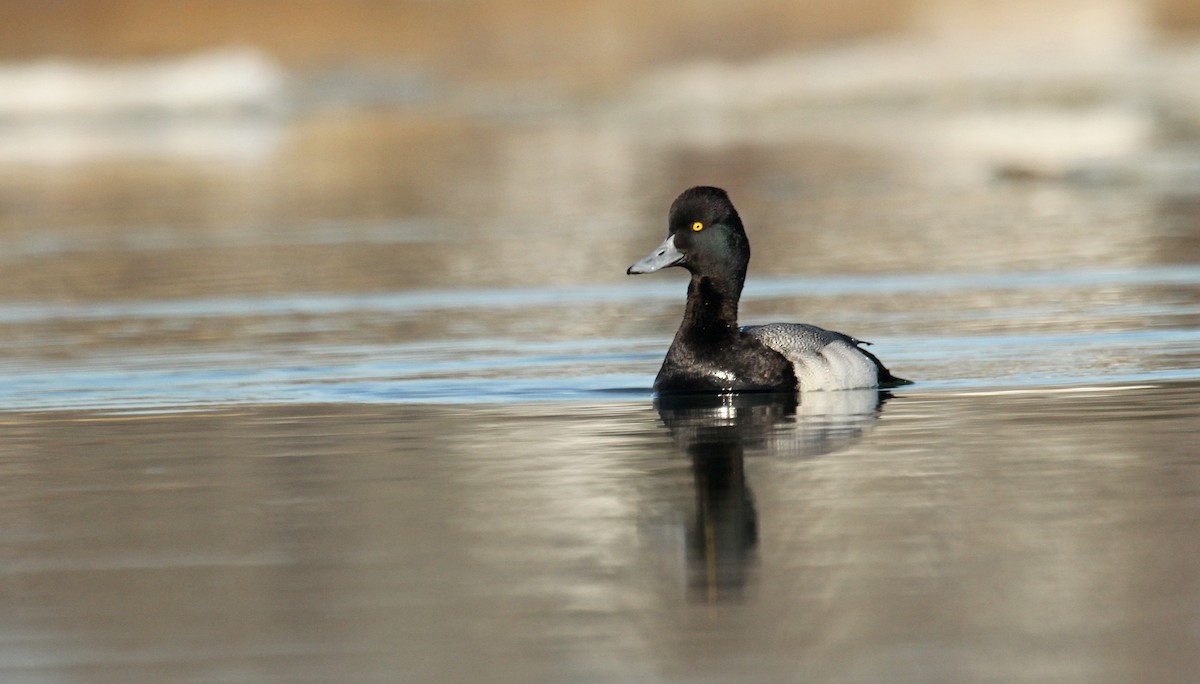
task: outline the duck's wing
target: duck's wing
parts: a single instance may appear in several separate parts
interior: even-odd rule
[[[780,353],[791,362],[802,389],[814,390],[825,389],[850,389],[872,387],[892,387],[911,383],[893,375],[877,357],[860,346],[868,343],[845,334],[808,324],[786,323],[772,323],[763,325],[742,327],[741,331],[760,340],[766,346]]]

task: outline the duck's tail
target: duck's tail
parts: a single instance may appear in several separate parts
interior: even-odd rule
[[[914,384],[912,381],[896,376],[873,354],[861,346],[857,348],[874,363],[877,369],[878,376],[878,387],[881,389],[889,389]]]

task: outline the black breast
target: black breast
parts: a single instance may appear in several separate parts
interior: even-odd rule
[[[728,390],[741,391],[796,391],[797,381],[791,363],[779,353],[768,348],[755,338],[743,335],[734,328],[729,335],[709,335],[695,339],[677,338],[668,353],[654,383],[654,389],[659,392],[712,392]]]

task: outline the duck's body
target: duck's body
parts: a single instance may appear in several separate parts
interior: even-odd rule
[[[844,334],[805,324],[779,323],[738,328],[737,311],[750,254],[742,222],[725,192],[719,188],[697,187],[683,192],[671,206],[668,238],[652,254],[627,269],[628,274],[646,273],[672,266],[682,266],[692,273],[683,320],[655,381],[654,389],[660,393],[746,391],[807,391],[867,388],[908,384],[890,373],[875,356],[858,346],[864,343]]]

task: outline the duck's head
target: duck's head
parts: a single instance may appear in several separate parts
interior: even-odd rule
[[[670,208],[668,236],[653,252],[627,269],[627,274],[651,273],[672,266],[682,266],[695,275],[743,280],[750,255],[749,246],[740,217],[725,191],[719,188],[701,186],[688,189],[677,197]]]

